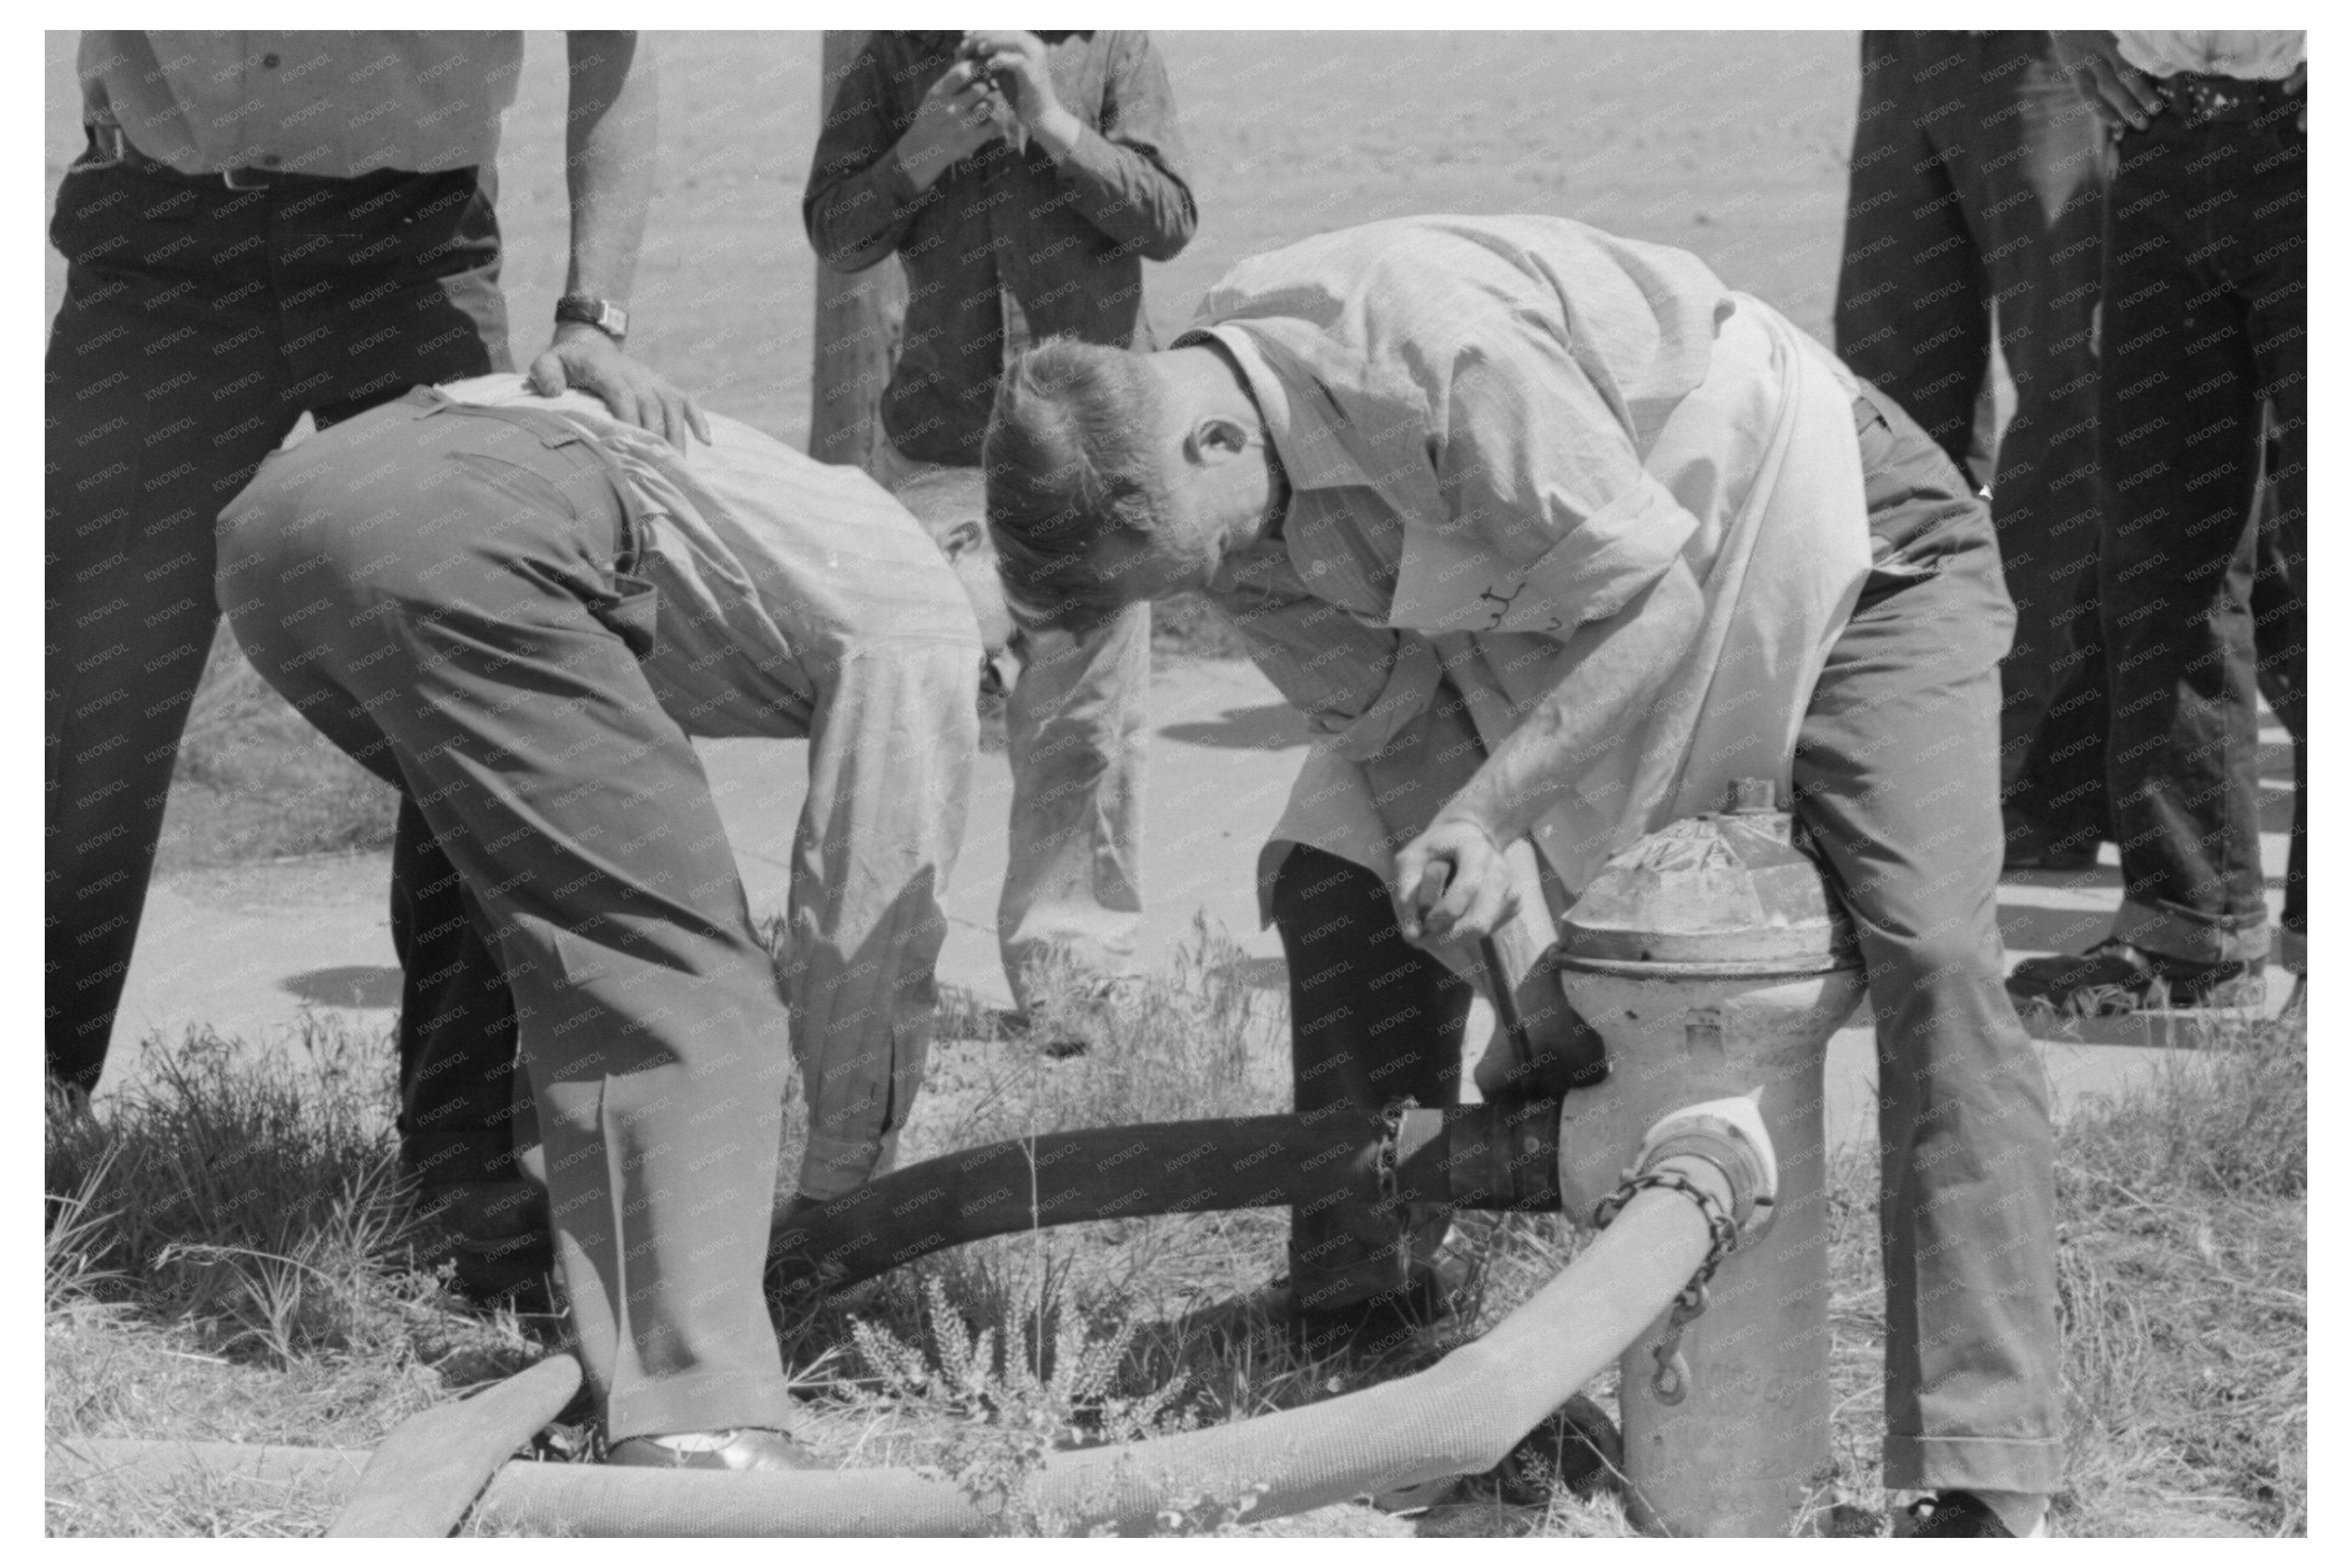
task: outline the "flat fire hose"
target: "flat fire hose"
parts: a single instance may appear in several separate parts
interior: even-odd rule
[[[515,1450],[560,1415],[582,1385],[581,1364],[570,1354],[556,1354],[471,1396],[427,1409],[405,1421],[375,1448],[355,1490],[326,1532],[329,1537],[447,1537]]]

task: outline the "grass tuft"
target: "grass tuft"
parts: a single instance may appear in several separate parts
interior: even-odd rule
[[[514,1320],[469,1315],[443,1291],[391,1161],[391,1050],[384,1036],[311,1023],[290,1039],[252,1046],[199,1031],[172,1048],[152,1040],[132,1092],[49,1103],[45,1426],[51,1436],[131,1434],[364,1447],[405,1416],[545,1354]],[[2218,1030],[2199,1051],[2171,1051],[2128,1093],[2082,1109],[2061,1132],[2058,1182],[2070,1469],[2053,1523],[2065,1535],[2298,1534],[2307,1530],[2305,1029],[2298,1019]],[[993,1502],[1008,1530],[1052,1531],[1026,1487],[1050,1448],[1244,1418],[1340,1394],[1425,1364],[1447,1346],[1434,1337],[1376,1364],[1304,1355],[1251,1292],[1282,1272],[1286,1216],[1249,1212],[1117,1222],[998,1239],[923,1261],[781,1324],[814,1448],[836,1464],[927,1464]],[[1024,1020],[953,993],[942,999],[931,1076],[905,1141],[909,1161],[980,1142],[1078,1126],[1259,1111],[1285,1101],[1283,994],[1233,944],[1203,927],[1173,968],[1106,995],[1066,977]],[[1884,1310],[1874,1160],[1855,1151],[1831,1170],[1835,1463],[1821,1496],[1853,1530],[1889,1517],[1894,1500],[1877,1486]],[[1240,1526],[1249,1498],[1194,1499],[1162,1525],[1186,1534],[1617,1536],[1632,1532],[1615,1498],[1560,1495],[1532,1508],[1468,1485],[1414,1520],[1339,1506],[1298,1519]],[[84,1482],[50,1490],[51,1533],[307,1534],[327,1523],[317,1503],[204,1485],[143,1496]],[[1454,1338],[1488,1326],[1554,1276],[1582,1241],[1563,1218],[1465,1218],[1458,1243],[1484,1255],[1483,1299]],[[1045,1047],[1075,1033],[1087,1049],[1057,1058]],[[1610,1405],[1612,1376],[1586,1392]]]

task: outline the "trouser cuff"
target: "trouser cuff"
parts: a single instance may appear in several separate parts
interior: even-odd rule
[[[843,1139],[811,1131],[800,1170],[797,1196],[813,1202],[827,1202],[845,1195],[896,1168],[899,1132],[895,1128],[876,1139]]]
[[[721,1430],[749,1427],[791,1431],[794,1411],[787,1382],[781,1372],[753,1372],[727,1367],[662,1378],[612,1394],[605,1407],[607,1443],[632,1437]]]
[[[2011,1491],[2047,1496],[2057,1492],[2064,1478],[2065,1453],[2063,1442],[2056,1438],[1937,1437],[1889,1436],[1884,1443],[1884,1483],[1888,1490],[1937,1490],[1958,1489]]]
[[[2276,961],[2283,967],[2299,977],[2307,974],[2306,935],[2303,930],[2282,927],[2278,932]]]
[[[2128,899],[2119,908],[2113,928],[2114,935],[2147,952],[2178,961],[2198,964],[2264,961],[2270,954],[2271,937],[2266,915],[2229,924]]]

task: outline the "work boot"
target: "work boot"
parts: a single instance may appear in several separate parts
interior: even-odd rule
[[[1994,1508],[1974,1491],[1964,1490],[1948,1490],[1915,1500],[1906,1509],[1907,1527],[1898,1532],[1905,1538],[2017,1538],[2017,1533]],[[2040,1516],[2026,1534],[2028,1538],[2042,1538],[2047,1535],[2046,1514]]]
[[[2191,1009],[2259,1010],[2266,1004],[2267,986],[2262,963],[2250,961],[2197,964],[2147,952],[2118,937],[2109,937],[2084,953],[2030,959],[2019,964],[2007,978],[2007,991],[2021,1014],[2038,1010],[2072,1018],[2119,1017],[2144,1010]]]
[[[549,1281],[554,1265],[545,1190],[535,1182],[519,1179],[459,1182],[426,1189],[423,1196],[423,1218],[441,1228],[449,1240],[458,1292],[479,1307],[507,1307],[525,1314],[552,1313],[554,1305]]]
[[[707,1432],[634,1437],[611,1445],[606,1453],[604,1463],[633,1467],[739,1471],[810,1470],[827,1468],[787,1432],[767,1428],[746,1427]]]
[[[1429,1266],[1415,1265],[1406,1287],[1385,1294],[1327,1308],[1300,1305],[1289,1281],[1278,1281],[1259,1295],[1259,1304],[1281,1323],[1300,1353],[1311,1358],[1340,1354],[1360,1360],[1377,1359],[1415,1343],[1426,1332],[1454,1318],[1471,1303],[1474,1269],[1461,1258],[1443,1255]]]

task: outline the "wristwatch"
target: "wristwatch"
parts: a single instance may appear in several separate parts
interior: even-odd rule
[[[625,339],[629,325],[629,313],[624,307],[609,300],[585,295],[567,295],[559,298],[554,312],[557,322],[580,322],[597,328],[618,343]]]

